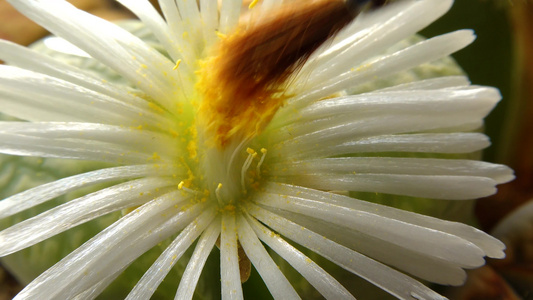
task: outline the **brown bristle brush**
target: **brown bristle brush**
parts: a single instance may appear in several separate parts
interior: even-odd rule
[[[280,9],[238,33],[226,41],[224,47],[229,50],[225,55],[224,65],[220,67],[226,70],[226,74],[231,74],[231,80],[242,80],[240,94],[244,96],[253,96],[256,92],[275,87],[286,80],[288,76],[298,69],[316,49],[347,25],[364,9],[381,6],[386,2],[383,0],[306,0],[302,1],[294,1],[285,5]]]
[[[222,148],[231,143],[232,137],[238,135],[242,138],[250,138],[259,133],[284,103],[287,96],[283,92],[288,78],[300,68],[314,51],[348,24],[364,9],[377,7],[384,4],[384,0],[304,0],[287,3],[256,21],[245,22],[231,34],[221,40],[208,60],[203,63],[197,88],[204,95],[199,110],[199,117],[217,145]]]

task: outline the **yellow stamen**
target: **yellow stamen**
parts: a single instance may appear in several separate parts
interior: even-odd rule
[[[255,7],[259,1],[260,0],[253,0],[249,5],[249,7],[247,8],[251,9]]]
[[[177,70],[177,69],[182,61],[182,59],[178,59],[176,62],[175,67],[174,65],[173,70]]]
[[[222,205],[222,199],[220,194],[222,186],[222,183],[219,183],[215,191],[215,194],[217,199],[220,205],[221,203]]]
[[[260,179],[261,171],[260,169],[265,159],[267,153],[267,149],[265,148],[263,148],[259,151],[261,151],[262,155],[258,164],[257,165],[256,169],[257,173],[257,175]]]

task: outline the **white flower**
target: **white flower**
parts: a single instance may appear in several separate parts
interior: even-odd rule
[[[451,76],[412,82],[352,95],[342,92],[446,56],[470,44],[475,37],[470,30],[461,30],[386,52],[448,11],[453,0],[404,1],[369,14],[362,14],[330,43],[316,51],[284,88],[283,95],[256,112],[234,99],[223,98],[228,87],[217,82],[212,60],[201,64],[220,39],[217,33],[231,36],[241,14],[241,0],[223,0],[219,9],[215,0],[186,1],[160,0],[165,21],[147,1],[119,1],[135,13],[164,46],[165,55],[120,27],[78,10],[62,0],[10,0],[11,5],[56,35],[64,38],[122,76],[129,84],[108,82],[94,74],[6,41],[0,41],[0,58],[11,64],[0,66],[0,111],[28,122],[0,122],[0,151],[5,154],[100,161],[116,165],[44,184],[0,201],[0,218],[9,217],[71,191],[107,181],[113,185],[62,204],[0,232],[0,254],[6,256],[91,220],[121,209],[128,213],[31,282],[15,299],[82,299],[95,297],[138,257],[163,240],[178,235],[128,295],[132,299],[148,299],[186,250],[198,240],[178,287],[176,299],[191,298],[208,255],[220,238],[220,273],[223,299],[242,299],[241,280],[238,251],[242,248],[275,299],[298,299],[298,295],[266,250],[262,242],[288,262],[327,299],[353,299],[352,295],[329,274],[290,243],[300,244],[401,299],[440,299],[437,293],[397,269],[422,279],[441,284],[460,285],[466,277],[464,270],[484,265],[484,256],[502,258],[504,244],[474,228],[348,197],[330,191],[353,191],[456,200],[472,199],[496,193],[495,185],[513,179],[512,171],[504,166],[471,160],[436,158],[450,154],[475,152],[490,145],[486,136],[475,131],[500,98],[499,92],[492,87],[472,86],[464,76]],[[278,8],[282,1],[265,1],[257,3],[248,17],[253,22]],[[427,158],[413,157],[416,152]]]

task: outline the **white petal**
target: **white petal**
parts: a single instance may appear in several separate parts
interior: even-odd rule
[[[271,10],[276,8],[280,5],[282,5],[283,0],[263,0],[258,3],[260,4],[259,6],[262,12],[265,13],[269,12]]]
[[[262,278],[274,299],[301,299],[287,279],[283,274],[265,249],[248,223],[249,222],[240,215],[237,220],[237,225],[239,241],[245,252],[248,257]]]
[[[159,3],[168,25],[174,46],[183,58],[182,64],[187,64],[191,69],[198,58],[198,56],[193,46],[190,42],[185,39],[186,31],[182,17],[178,8],[175,0],[159,0]]]
[[[378,214],[384,217],[390,218],[449,233],[463,238],[475,244],[484,251],[487,256],[495,258],[500,258],[504,256],[503,250],[505,247],[501,242],[489,235],[473,227],[460,223],[446,221],[431,217],[422,215],[391,207],[377,204],[348,197],[306,188],[274,183],[270,183],[264,188],[275,194],[294,195],[327,203],[338,205],[372,213]]]
[[[367,257],[331,241],[326,238],[306,229],[301,226],[258,207],[251,204],[247,208],[251,214],[265,224],[294,241],[312,250],[330,260],[345,269],[365,279],[400,299],[446,299],[419,282],[397,271]]]
[[[379,90],[380,92],[397,91],[420,90],[429,90],[459,88],[463,88],[472,84],[466,76],[446,76],[440,77],[427,79],[416,81],[411,82],[389,87]]]
[[[294,143],[303,149],[320,145],[338,145],[347,141],[351,141],[383,135],[387,135],[428,132],[442,130],[469,124],[472,122],[472,116],[467,112],[462,113],[450,114],[405,114],[391,115],[353,119],[348,116],[340,116],[336,119],[334,118],[314,123],[304,124],[295,128],[288,127],[279,131],[277,135],[271,138],[272,142],[285,143]],[[481,121],[481,117],[477,120]]]
[[[363,13],[353,25],[348,27],[342,34],[345,38],[325,49],[324,53],[318,54],[317,61],[311,61],[309,65],[313,67],[310,77],[306,79],[307,85],[311,87],[347,71],[351,68],[374,56],[378,53],[382,53],[388,48],[400,41],[411,36],[433,22],[449,10],[453,2],[452,0],[440,1],[403,1],[398,4],[395,3],[367,15]],[[305,69],[301,72],[305,75]]]
[[[201,19],[197,1],[176,1],[176,3],[182,19],[185,31],[185,37],[188,42],[192,44],[195,49],[197,53],[201,54],[204,47],[203,38],[203,32],[201,28],[203,25]]]
[[[88,186],[104,182],[121,180],[154,175],[162,176],[173,175],[175,170],[169,168],[161,167],[157,168],[151,165],[140,165],[117,167],[93,171],[65,178],[49,183],[41,185],[17,194],[0,201],[0,219],[13,215],[19,212],[55,198],[72,191]]]
[[[295,141],[288,141],[273,148],[273,157],[283,157],[289,152],[295,159],[299,157],[303,158],[332,156],[352,153],[391,152],[437,153],[468,153],[481,150],[489,146],[490,144],[488,137],[480,133],[429,133],[427,134],[380,135],[366,138],[357,139],[353,137],[347,137],[336,144],[323,146],[320,139],[316,145],[321,145],[319,148],[313,145],[302,145]]]
[[[222,292],[222,299],[226,300],[243,299],[239,267],[238,251],[237,244],[237,231],[235,215],[230,213],[226,213],[222,215],[221,231],[220,252],[221,284]]]
[[[321,190],[343,190],[352,191],[371,192],[437,199],[456,200],[469,200],[492,195],[496,193],[496,187],[497,182],[489,178],[476,176],[416,175],[376,174],[344,174],[346,175],[330,174],[325,176],[306,174],[288,178],[285,182]]]
[[[277,210],[276,213],[312,231],[353,250],[370,257],[404,272],[409,273],[419,278],[443,285],[462,285],[466,278],[466,272],[457,264],[443,261],[433,257],[431,253],[418,253],[398,246],[383,240],[379,240],[354,230],[348,230],[344,227],[339,226],[314,218],[294,213]],[[439,269],[439,273],[434,271]]]
[[[289,124],[282,129],[274,141],[281,141],[291,138],[304,140],[327,135],[334,139],[348,135],[352,136],[365,137],[372,135],[434,130],[459,126],[483,119],[501,98],[499,91],[493,88],[477,87],[469,87],[462,90],[437,90],[378,92],[342,97],[319,101],[303,109],[291,118],[281,121]],[[280,121],[275,125],[280,127]],[[333,135],[330,131],[337,131]]]
[[[91,285],[95,284],[103,277],[112,275],[119,269],[130,264],[137,258],[159,243],[182,229],[193,221],[202,211],[206,205],[196,205],[192,207],[186,205],[181,208],[183,212],[177,212],[174,210],[167,211],[172,217],[157,227],[150,227],[150,231],[143,228],[137,232],[137,236],[133,240],[125,242],[108,255],[95,262],[91,269],[92,273],[88,276],[84,276],[82,280],[75,282],[72,286],[68,287],[68,291],[65,294],[67,298],[71,295],[78,293]]]
[[[488,87],[475,87],[471,86],[458,90],[443,89],[437,90],[379,91],[357,95],[336,98],[319,101],[301,110],[296,117],[299,122],[349,114],[354,118],[361,117],[386,115],[393,114],[395,115],[409,113],[430,114],[435,114],[440,112],[443,114],[450,114],[470,111],[472,115],[472,119],[477,118],[483,118],[493,109],[497,102],[501,99],[501,95],[497,89]]]
[[[275,194],[263,195],[254,198],[255,202],[263,206],[280,209],[313,217],[342,227],[346,230],[354,230],[361,233],[421,254],[431,253],[434,258],[468,267],[477,267],[484,264],[483,251],[474,244],[466,240],[451,234],[412,224],[408,222],[400,221],[364,211],[352,209],[319,201],[306,199],[301,197]]]
[[[31,121],[83,121],[130,126],[135,126],[148,124],[157,128],[159,124],[168,124],[164,121],[160,123],[161,118],[150,111],[113,98],[78,85],[63,80],[11,66],[0,65],[0,95],[1,111],[16,117]]]
[[[200,10],[201,18],[203,25],[202,27],[205,40],[206,48],[208,48],[217,41],[216,31],[219,23],[218,16],[218,7],[217,0],[200,0]]]
[[[105,289],[110,284],[127,268],[127,266],[122,268],[115,271],[114,273],[103,278],[97,283],[91,287],[85,290],[84,292],[80,293],[73,298],[73,300],[92,300],[98,297]]]
[[[246,215],[248,221],[259,238],[284,259],[315,287],[326,299],[355,299],[338,281],[326,272],[318,265],[297,249],[254,219],[247,214]]]
[[[150,30],[157,38],[174,60],[178,60],[182,57],[172,43],[170,36],[170,31],[166,23],[154,7],[146,0],[139,0],[135,1],[127,0],[116,0],[135,14]]]
[[[200,238],[196,246],[193,254],[180,281],[177,293],[176,292],[175,300],[185,300],[193,298],[194,292],[206,261],[213,248],[220,233],[221,225],[220,227],[221,222],[220,218],[216,218],[204,232]]]
[[[196,239],[211,222],[215,215],[215,211],[214,207],[211,207],[205,211],[182,231],[165,250],[145,273],[128,295],[126,299],[149,299],[166,276],[175,264]]]
[[[156,152],[159,156],[170,157],[175,156],[177,146],[172,138],[163,134],[147,130],[136,128],[126,128],[122,126],[89,123],[61,122],[4,122],[0,121],[0,134],[5,134],[34,137],[47,139],[56,142],[59,146],[65,141],[72,141],[79,140],[87,142],[98,142],[112,144],[116,144],[119,146],[126,147],[131,151],[152,154]],[[168,147],[161,147],[165,145]]]
[[[13,1],[8,1],[22,13],[54,34],[67,40],[116,71],[136,85],[153,98],[158,100],[164,106],[170,109],[176,108],[172,103],[175,97],[174,92],[180,81],[171,74],[173,64],[162,55],[139,39],[116,25],[78,9],[65,1],[51,1],[31,0]]]
[[[109,162],[117,164],[140,164],[145,163],[150,160],[150,155],[133,151],[125,146],[99,142],[79,140],[64,140],[60,142],[44,138],[6,133],[0,133],[0,137],[3,141],[0,145],[0,152],[12,155],[45,157],[64,158]]]
[[[337,174],[399,174],[422,175],[431,176],[436,175],[488,177],[494,180],[499,184],[507,182],[514,179],[513,171],[506,166],[479,161],[455,159],[408,158],[386,157],[344,157],[342,158],[327,158],[310,160],[296,161],[278,164],[273,165],[269,173],[276,176],[296,176],[300,174],[315,174],[324,178],[330,175]]]
[[[294,106],[290,109],[295,109],[311,102],[328,96],[342,90],[355,87],[371,80],[396,73],[449,55],[463,48],[469,44],[474,40],[473,32],[469,30],[462,30],[435,37],[418,43],[403,50],[386,56],[380,57],[375,60],[371,61],[356,69],[322,82],[309,88],[307,92],[291,101]]]
[[[113,211],[140,205],[160,195],[160,192],[155,192],[155,190],[172,184],[171,180],[160,178],[145,178],[127,182],[110,187],[73,200],[42,213],[34,217],[16,224],[0,232],[0,252],[2,256],[18,251],[71,228]]]
[[[7,64],[53,77],[67,81],[74,84],[121,101],[129,105],[133,105],[143,110],[148,118],[154,118],[153,113],[147,101],[134,95],[127,90],[125,86],[118,86],[103,80],[92,73],[86,71],[57,60],[25,47],[4,40],[0,40],[0,59],[5,61]],[[158,118],[158,122],[165,124],[165,118]]]
[[[222,4],[220,10],[220,22],[219,26],[218,31],[224,34],[230,33],[235,27],[238,23],[242,5],[242,0],[222,0]]]
[[[165,195],[144,205],[120,219],[74,251],[29,284],[15,299],[53,299],[58,297],[67,298],[68,294],[76,295],[83,292],[100,281],[105,275],[99,272],[103,268],[108,268],[109,275],[114,274],[117,270],[122,268],[116,260],[127,258],[126,262],[122,266],[127,265],[129,261],[140,255],[171,233],[179,230],[179,226],[172,228],[170,232],[155,230],[167,221],[177,217],[188,219],[196,217],[199,213],[196,205],[189,210],[180,211],[184,202],[188,199],[181,196],[181,190]]]

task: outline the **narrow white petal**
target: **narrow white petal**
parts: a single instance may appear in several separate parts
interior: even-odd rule
[[[127,267],[127,266],[117,270],[113,273],[103,278],[97,283],[91,287],[80,293],[73,298],[73,300],[92,300],[98,297],[118,276],[122,274],[122,273]]]
[[[239,241],[246,254],[262,278],[274,299],[301,299],[290,283],[280,270],[263,246],[258,238],[244,217],[240,215],[237,219],[237,225]]]
[[[440,77],[421,80],[402,84],[385,88],[380,90],[381,92],[396,91],[423,90],[432,90],[449,88],[463,88],[471,84],[467,76],[443,76],[445,77]]]
[[[451,222],[387,206],[377,204],[366,201],[358,200],[353,198],[301,187],[275,183],[269,183],[265,187],[270,193],[289,195],[296,195],[300,197],[311,199],[322,202],[334,204],[372,213],[378,214],[384,217],[390,218],[449,233],[463,238],[475,244],[484,251],[487,256],[495,258],[500,258],[504,256],[503,249],[505,248],[504,244],[491,236],[473,227],[457,222]]]
[[[211,222],[215,215],[215,211],[214,207],[210,207],[184,229],[165,250],[145,273],[128,295],[126,299],[149,299],[174,265],[181,257],[203,231]]]
[[[155,175],[162,176],[174,175],[177,172],[171,168],[161,167],[157,168],[151,165],[138,165],[117,167],[98,170],[69,177],[45,184],[36,187],[17,194],[0,201],[0,219],[13,215],[19,212],[50,200],[67,193],[84,187],[104,182],[115,181]]]
[[[353,67],[374,56],[378,53],[382,53],[388,48],[400,41],[411,36],[433,22],[449,10],[453,2],[452,0],[440,1],[404,1],[379,10],[368,15],[362,14],[354,26],[349,26],[344,34],[349,36],[325,49],[324,53],[320,54],[316,62],[311,62],[310,66],[314,67],[310,76],[306,81],[310,87],[350,70]]]
[[[152,154],[156,152],[161,156],[170,157],[174,156],[176,145],[173,138],[157,132],[136,128],[127,128],[120,126],[90,123],[60,122],[4,122],[0,121],[0,134],[7,134],[43,138],[55,141],[60,145],[64,141],[68,140],[72,141],[77,140],[90,141],[114,144],[121,146],[126,147],[131,151],[135,151]],[[167,148],[160,145],[167,145]]]
[[[259,238],[278,254],[288,262],[305,278],[327,299],[355,299],[339,282],[314,262],[297,249],[254,219],[247,214],[246,215],[248,221]]]
[[[437,153],[468,153],[478,151],[489,146],[490,143],[486,135],[479,133],[429,133],[427,134],[382,135],[358,139],[352,137],[348,137],[336,144],[317,147],[310,145],[302,145],[295,141],[288,141],[273,148],[273,152],[279,153],[281,158],[286,153],[290,153],[294,158],[321,157],[332,156],[352,153],[391,152]],[[317,145],[323,145],[319,139]]]
[[[419,65],[423,63],[430,62],[449,55],[463,48],[469,44],[474,40],[474,35],[472,31],[468,30],[462,30],[435,37],[418,43],[403,50],[386,56],[380,57],[375,60],[368,62],[363,66],[353,71],[349,71],[341,75],[322,82],[314,86],[310,87],[309,91],[292,101],[293,105],[296,104],[300,107],[318,99],[326,97],[339,91],[348,89],[383,76],[390,75]]]
[[[206,261],[214,246],[220,234],[221,222],[220,218],[216,218],[204,232],[200,238],[190,260],[180,281],[178,289],[174,300],[183,300],[192,299],[194,295],[194,292]]]
[[[235,215],[230,213],[226,213],[222,215],[221,226],[220,256],[222,299],[226,300],[243,299],[239,267],[238,251],[237,244],[237,232]]]
[[[469,200],[492,195],[496,193],[496,187],[497,182],[490,178],[477,176],[415,175],[381,174],[347,174],[343,175],[335,174],[329,174],[325,176],[306,174],[304,175],[296,176],[285,179],[287,183],[295,184],[321,190],[340,190],[368,192],[391,194],[435,199],[458,200]]]
[[[90,276],[85,275],[82,280],[73,283],[65,294],[67,298],[74,294],[86,289],[90,286],[95,284],[104,276],[108,276],[116,272],[116,268],[122,268],[130,264],[137,258],[159,243],[173,234],[177,233],[190,223],[205,209],[205,205],[196,205],[192,207],[189,206],[185,207],[179,207],[184,211],[180,212],[173,210],[167,211],[172,217],[160,225],[147,230],[144,228],[138,231],[135,238],[122,244],[107,256],[102,257],[100,261],[96,261],[92,267]]]
[[[11,66],[0,65],[0,100],[2,112],[30,121],[81,121],[130,126],[135,126],[148,124],[157,127],[161,119],[152,112],[75,84],[56,78]]]
[[[242,0],[222,0],[222,4],[220,10],[220,22],[218,30],[222,33],[225,34],[229,33],[238,23],[242,5]]]
[[[312,231],[353,250],[370,257],[404,272],[409,273],[419,278],[443,285],[462,285],[466,278],[466,272],[457,264],[443,261],[432,256],[432,253],[418,253],[382,240],[378,240],[373,237],[354,230],[348,230],[344,227],[336,225],[314,218],[295,213],[276,210],[278,214]],[[434,271],[439,269],[439,273]]]
[[[476,87],[472,86],[459,90],[458,89],[452,90],[447,89],[433,90],[384,91],[379,91],[357,95],[335,98],[319,101],[299,111],[297,118],[299,122],[307,120],[318,119],[349,114],[354,118],[359,117],[395,114],[394,115],[409,113],[434,114],[441,112],[443,114],[464,112],[471,111],[473,116],[484,118],[493,108],[501,98],[501,95],[497,89],[488,87]]]
[[[162,105],[171,109],[175,107],[170,102],[175,101],[173,92],[179,81],[170,72],[173,66],[171,62],[161,54],[130,33],[109,22],[78,9],[65,1],[52,1],[30,0],[14,1],[8,1],[18,10],[37,23],[58,36],[64,38],[122,75],[140,88],[154,99],[160,101]]]
[[[201,19],[203,24],[202,28],[206,46],[207,48],[211,45],[215,43],[217,39],[216,32],[219,23],[218,18],[218,7],[217,0],[200,0],[200,7]]]
[[[182,58],[177,50],[172,43],[170,36],[170,31],[166,23],[154,7],[146,0],[139,0],[135,1],[127,0],[116,0],[120,3],[126,7],[136,15],[150,30],[154,34],[164,47],[172,58],[175,60]]]
[[[73,290],[76,284],[87,285],[71,295],[79,294],[99,282],[103,274],[98,274],[94,267],[98,266],[100,268],[105,265],[111,269],[109,275],[115,273],[117,269],[122,269],[114,262],[115,256],[124,257],[129,254],[139,252],[139,255],[153,246],[154,238],[158,242],[166,236],[159,236],[160,232],[152,230],[173,218],[174,214],[186,218],[194,214],[194,209],[181,211],[181,204],[189,198],[183,198],[180,191],[176,191],[149,202],[120,219],[84,244],[42,274],[25,288],[15,299],[54,299],[60,295],[65,299],[67,290]],[[88,280],[90,275],[94,280]],[[173,228],[174,232],[180,228]],[[103,258],[109,261],[104,262]]]
[[[357,231],[381,240],[421,254],[430,253],[434,257],[447,262],[455,263],[461,266],[476,267],[484,265],[483,251],[474,244],[464,239],[451,234],[412,224],[408,222],[400,221],[364,211],[357,210],[309,199],[293,196],[274,194],[267,194],[254,198],[255,202],[263,206],[280,209],[309,216],[349,229]]]
[[[132,150],[125,146],[107,143],[81,140],[63,140],[60,142],[39,137],[5,133],[0,133],[0,139],[2,139],[2,144],[0,144],[0,152],[12,155],[63,158],[108,162],[119,164],[140,164],[145,163],[150,160],[151,155]]]
[[[302,174],[311,174],[322,177],[326,177],[335,174],[399,174],[422,175],[431,176],[435,175],[466,176],[488,177],[494,180],[499,184],[507,182],[514,179],[513,171],[506,166],[479,161],[455,159],[408,158],[386,157],[345,157],[341,158],[327,158],[310,160],[296,161],[272,165],[270,173],[277,176],[296,176]]]
[[[283,0],[263,0],[259,2],[260,4],[260,6],[259,7],[263,15],[264,14],[270,13],[271,10],[276,8],[280,5],[282,5]]]
[[[197,1],[176,1],[176,3],[184,24],[186,32],[186,37],[195,48],[196,52],[199,54],[204,47],[203,38],[203,32],[201,28],[203,24],[201,20],[200,12],[198,6]]]
[[[0,232],[0,252],[2,256],[15,252],[35,244],[43,240],[98,217],[116,210],[137,206],[149,201],[162,193],[154,191],[161,188],[171,185],[172,181],[162,178],[144,178],[119,184],[87,195],[70,201],[24,221],[18,223]]]
[[[186,66],[189,70],[194,70],[196,61],[199,57],[193,44],[191,43],[189,34],[187,31],[186,25],[184,21],[184,17],[181,16],[182,12],[178,10],[178,7],[175,0],[159,0],[159,3],[168,25],[173,46],[183,58],[182,64]]]
[[[134,95],[127,90],[125,86],[118,86],[105,81],[91,73],[68,64],[54,59],[41,53],[5,40],[0,40],[0,59],[5,61],[7,64],[25,69],[67,81],[74,84],[121,101],[127,104],[135,106],[143,110],[146,118],[156,118],[153,113],[147,101]],[[165,118],[157,118],[157,121],[166,124]]]
[[[379,287],[400,299],[446,299],[419,282],[397,271],[358,253],[336,243],[326,238],[306,229],[299,225],[256,206],[250,204],[248,210],[251,214],[265,224],[294,241],[312,250],[330,260],[345,269],[360,276]]]
[[[325,120],[319,120],[293,127],[289,126],[279,131],[276,136],[272,137],[272,143],[297,143],[301,148],[314,147],[318,145],[337,145],[343,143],[348,139],[352,141],[365,138],[371,138],[380,135],[387,135],[411,133],[417,133],[443,130],[468,124],[473,121],[471,115],[468,111],[463,113],[423,114],[407,114],[372,116],[354,119],[349,116],[342,116]],[[482,117],[478,116],[480,123]]]
[[[182,20],[180,13],[178,10],[177,5],[175,0],[158,0],[159,4],[167,22],[170,26],[171,24],[172,23],[177,22]]]
[[[351,130],[349,135],[367,136],[371,134],[375,135],[440,129],[463,125],[476,121],[481,122],[501,98],[501,95],[497,89],[485,87],[467,87],[463,89],[447,89],[435,90],[375,92],[329,99],[316,102],[306,107],[291,117],[286,116],[282,121],[279,116],[275,128],[286,124],[276,141],[307,135],[310,137],[319,136],[331,129],[335,130],[344,127],[343,133],[329,134],[333,139],[344,135],[347,130]],[[416,124],[412,121],[417,119]],[[352,130],[353,126],[358,127]]]

